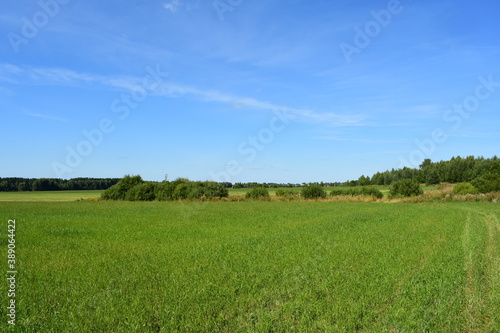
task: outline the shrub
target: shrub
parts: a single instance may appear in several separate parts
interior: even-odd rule
[[[246,193],[245,197],[251,199],[269,198],[269,192],[267,188],[263,187],[255,187],[250,190],[250,191]]]
[[[106,190],[101,194],[101,199],[110,200],[124,200],[128,191],[135,186],[144,183],[140,175],[134,176],[127,175],[118,182],[118,183],[112,186]]]
[[[488,173],[471,181],[471,185],[475,187],[480,193],[486,193],[500,191],[500,176],[494,173]]]
[[[199,182],[201,181],[193,182],[187,179],[179,178],[172,182],[165,181],[161,183],[144,182],[140,176],[125,176],[124,178],[104,192],[101,197],[102,199],[140,201],[149,201],[157,199],[161,201],[187,199],[199,199],[203,197],[209,198],[218,197],[228,197],[228,190],[220,183],[209,181]]]
[[[463,195],[470,194],[476,194],[480,192],[471,184],[466,182],[464,183],[460,183],[458,184],[454,187],[452,192],[455,194]]]
[[[322,186],[318,184],[311,184],[302,188],[301,193],[302,197],[306,199],[324,198],[326,197],[326,193]]]
[[[172,197],[175,200],[187,199],[189,194],[191,191],[191,186],[189,183],[185,183],[184,182],[177,184],[177,185],[174,190]]]
[[[125,198],[125,200],[132,201],[151,201],[155,200],[155,184],[150,182],[145,182],[147,183],[140,184],[133,187],[129,190],[127,192]]]
[[[173,195],[178,199],[192,199],[209,198],[213,198],[217,197],[219,198],[228,196],[228,190],[223,186],[219,183],[210,181],[206,181],[202,182],[198,181],[194,182],[182,183],[185,185],[178,186],[179,190]]]
[[[198,185],[201,187],[202,196],[204,196],[208,198],[212,198],[219,197],[217,198],[227,197],[228,195],[228,189],[221,184],[216,182],[210,181],[204,181],[206,182],[202,182]]]
[[[164,182],[157,184],[155,188],[155,196],[157,200],[162,201],[173,200],[173,195],[176,185],[175,183],[167,181],[164,181]]]
[[[411,179],[400,179],[402,180],[395,181],[391,184],[390,189],[390,196],[393,197],[400,195],[405,197],[414,196],[418,196],[424,193],[420,187],[419,183]]]

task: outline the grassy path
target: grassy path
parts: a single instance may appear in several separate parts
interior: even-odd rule
[[[498,211],[486,212],[475,209],[467,209],[467,220],[464,231],[463,240],[463,244],[465,257],[466,279],[465,289],[466,301],[465,315],[467,320],[464,330],[468,332],[495,332],[500,325],[500,320],[499,316],[500,308],[500,226],[498,222]]]

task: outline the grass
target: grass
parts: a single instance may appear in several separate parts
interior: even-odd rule
[[[500,230],[498,205],[485,203],[368,204],[325,202],[219,202],[197,203],[163,202],[0,202],[0,215],[6,221],[16,217],[18,250],[18,319],[16,330],[24,332],[256,332],[433,331],[495,332],[500,330],[498,311],[500,307]],[[5,306],[0,308],[0,331],[7,332]],[[0,291],[5,296],[7,287],[4,281]],[[7,242],[5,235],[0,242],[5,250]]]
[[[82,191],[46,191],[34,192],[30,191],[22,192],[0,192],[0,202],[7,201],[13,202],[26,201],[32,202],[35,201],[53,202],[56,201],[74,201],[82,199],[97,198],[101,196],[102,190],[96,190],[92,191],[84,190]]]

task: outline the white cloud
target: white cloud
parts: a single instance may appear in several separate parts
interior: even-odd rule
[[[364,126],[365,117],[361,114],[349,115],[332,112],[319,112],[307,109],[301,109],[280,105],[250,97],[239,96],[212,90],[205,90],[186,85],[165,82],[151,94],[173,98],[190,95],[205,101],[236,105],[241,109],[248,108],[259,110],[278,112],[285,112],[294,115],[296,120],[299,121],[330,126]],[[83,86],[99,84],[104,86],[121,89],[134,90],[141,86],[143,78],[135,77],[103,76],[77,72],[65,69],[51,68],[22,68],[6,64],[0,64],[0,80],[24,84],[36,84],[41,85],[50,84],[74,86]]]
[[[38,113],[35,113],[27,111],[23,111],[23,114],[33,117],[38,118],[63,122],[67,122],[67,120],[66,119],[55,116],[42,114]]]
[[[182,4],[180,1],[181,0],[173,0],[169,3],[165,3],[164,6],[165,9],[169,10],[174,13],[177,12],[177,11]]]

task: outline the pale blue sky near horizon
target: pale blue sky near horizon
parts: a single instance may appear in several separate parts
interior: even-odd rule
[[[139,174],[146,180],[183,177],[195,180],[282,182],[343,181],[401,166],[416,167],[425,157],[435,161],[470,155],[489,157],[499,155],[500,123],[500,4],[491,0],[481,2],[412,0],[400,1],[314,1],[182,0],[88,1],[62,0],[16,1],[5,1],[0,16],[0,119],[2,126],[0,133],[0,177],[25,177],[30,178],[121,177],[126,174]]]

